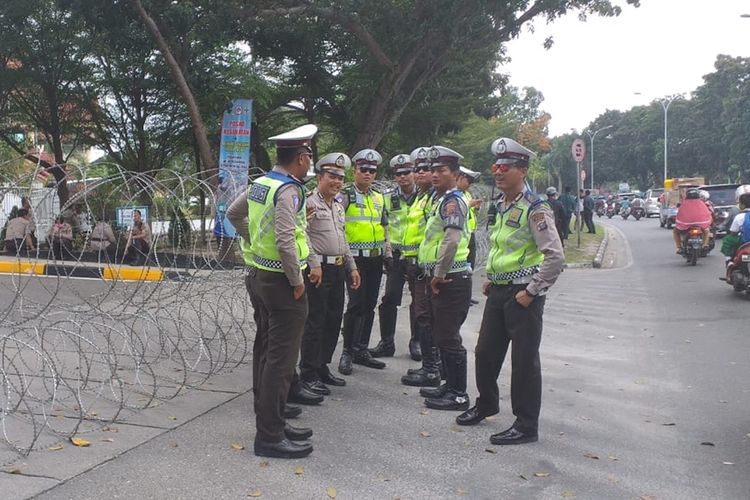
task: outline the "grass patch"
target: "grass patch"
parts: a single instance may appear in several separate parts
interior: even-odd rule
[[[596,229],[596,234],[589,234],[584,229],[581,233],[581,242],[580,247],[577,247],[578,238],[577,233],[572,232],[564,243],[565,261],[566,264],[591,264],[595,256],[600,244],[604,237],[605,233],[605,228],[600,224],[595,223]]]

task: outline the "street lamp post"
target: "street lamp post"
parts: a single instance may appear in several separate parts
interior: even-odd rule
[[[675,94],[675,95],[666,97],[659,101],[664,111],[664,179],[666,182],[667,176],[668,154],[668,111],[669,107],[674,100],[683,96],[680,94]]]
[[[613,127],[613,125],[609,125],[599,129],[592,133],[590,130],[586,130],[587,135],[588,135],[590,140],[591,172],[590,188],[593,193],[594,187],[594,139],[599,132],[609,129]]]

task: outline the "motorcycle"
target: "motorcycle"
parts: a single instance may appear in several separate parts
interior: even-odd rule
[[[616,210],[614,202],[612,202],[607,204],[606,213],[605,211],[606,216],[610,219],[616,214]]]
[[[646,217],[646,211],[641,200],[637,199],[633,201],[631,208],[631,213],[634,218],[638,220],[642,217]]]
[[[627,218],[631,215],[631,211],[630,207],[621,207],[619,214],[623,219],[623,220],[627,220]]]
[[[685,257],[689,265],[695,266],[699,257],[704,257],[705,255],[702,248],[703,236],[703,230],[699,227],[693,226],[682,233],[682,246],[681,250],[683,257]]]
[[[599,218],[606,214],[606,203],[602,200],[597,200],[595,208],[595,212]]]
[[[734,288],[734,291],[740,293],[744,292],[750,298],[750,241],[740,246],[735,253],[732,259],[727,266],[725,278],[719,278],[725,281]]]

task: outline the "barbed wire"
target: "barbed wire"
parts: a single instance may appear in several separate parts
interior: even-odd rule
[[[87,179],[83,170],[68,172],[80,181],[70,182],[70,201],[59,207],[55,188],[43,188],[33,174],[16,180],[0,176],[4,196],[30,197],[37,242],[33,251],[0,257],[0,265],[8,266],[0,279],[0,441],[19,455],[26,455],[53,437],[61,440],[88,433],[202,385],[212,376],[250,361],[255,328],[244,285],[244,266],[234,256],[212,237],[213,223],[208,207],[217,206],[208,181],[201,176],[169,171],[134,173],[110,165],[107,177]],[[94,250],[92,233],[79,225],[74,244],[61,255],[43,241],[56,216],[62,213],[70,221],[73,207],[78,205],[92,227],[98,221],[118,222],[116,208],[148,207],[147,221],[154,232],[151,247],[140,267],[122,263],[128,239],[121,220],[113,227],[116,238],[107,251]],[[484,236],[485,204],[480,212],[477,242],[480,263],[488,253]],[[147,281],[139,271],[158,270],[165,279]],[[122,280],[122,271],[136,270],[136,280]],[[7,201],[0,205],[0,216],[8,220]],[[488,199],[481,186],[475,195]],[[388,189],[389,182],[379,182],[380,189]],[[28,270],[45,269],[42,276]]]

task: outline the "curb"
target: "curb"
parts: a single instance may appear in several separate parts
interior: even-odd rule
[[[605,235],[602,241],[592,262],[592,266],[597,269],[601,268],[604,256],[608,245],[609,235],[609,231],[607,227],[601,224],[605,231]]]
[[[47,276],[53,276],[100,279],[107,281],[139,282],[143,281],[158,282],[167,280],[172,281],[182,281],[190,276],[183,273],[172,271],[163,271],[159,269],[117,266],[98,267],[94,266],[80,266],[60,264],[50,264],[35,262],[8,261],[0,261],[0,274]]]

